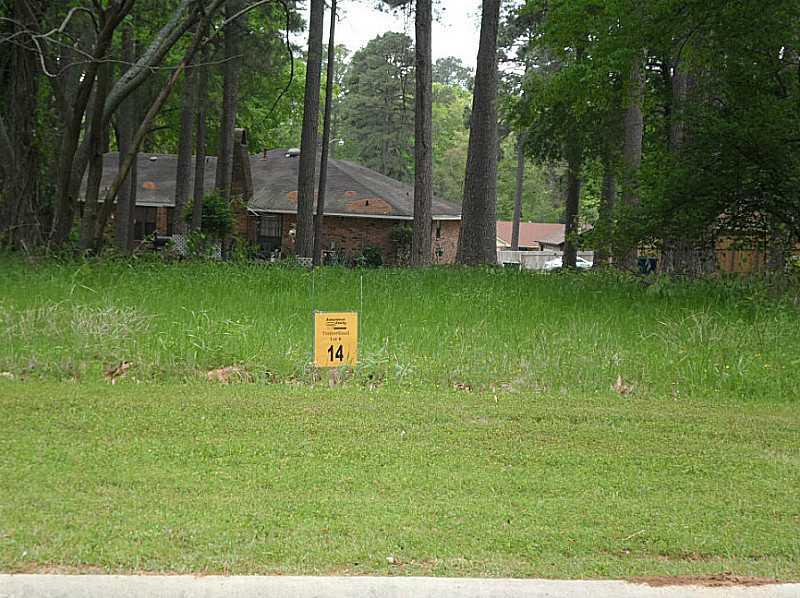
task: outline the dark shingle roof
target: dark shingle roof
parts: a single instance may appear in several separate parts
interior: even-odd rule
[[[325,214],[404,218],[409,219],[413,217],[413,187],[392,179],[372,170],[345,160],[329,160]],[[267,151],[267,159],[257,156],[251,158],[251,169],[253,181],[254,195],[249,207],[256,211],[297,212],[297,185],[299,157],[286,157],[286,150]],[[432,208],[433,218],[460,218],[461,207],[434,197]]]
[[[144,154],[139,154],[137,166],[137,205],[152,206],[174,206],[175,176],[177,161],[176,155]],[[106,189],[110,187],[118,171],[118,152],[104,154],[103,169],[103,174],[101,182],[101,200]],[[216,165],[216,158],[209,158],[206,163],[205,180],[205,189],[209,193],[213,188]],[[82,188],[81,196],[85,192]]]
[[[351,162],[342,160],[329,160],[328,187],[325,213],[329,215],[358,216],[409,219],[413,218],[413,187]],[[258,212],[297,213],[297,183],[299,158],[287,158],[285,150],[270,150],[265,160],[260,154],[250,158],[254,195],[248,205],[249,209]],[[176,156],[140,154],[138,162],[138,190],[137,205],[174,206]],[[460,205],[434,198],[432,205],[432,214],[435,219],[461,219]],[[118,154],[105,154],[102,188],[109,187],[117,172]],[[217,158],[209,157],[206,161],[205,188],[208,193],[213,189]]]

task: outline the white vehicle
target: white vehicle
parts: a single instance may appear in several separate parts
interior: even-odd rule
[[[562,257],[558,257],[553,259],[546,262],[543,267],[543,271],[551,271],[557,269],[562,268]],[[589,269],[592,267],[592,263],[578,256],[576,259],[576,267],[580,269]]]

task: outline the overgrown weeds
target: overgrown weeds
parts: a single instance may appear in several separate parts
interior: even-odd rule
[[[0,266],[5,283],[0,292],[0,369],[21,378],[99,378],[112,365],[130,361],[136,365],[120,384],[146,380],[205,380],[208,371],[234,366],[251,373],[245,380],[257,383],[291,381],[313,386],[328,384],[311,366],[312,310],[362,310],[359,366],[340,381],[344,385],[449,388],[458,383],[478,390],[507,387],[531,394],[550,391],[608,393],[620,375],[640,392],[679,397],[688,395],[794,399],[800,384],[800,315],[788,292],[778,295],[769,280],[669,281],[657,278],[647,281],[614,272],[548,275],[495,269],[434,268],[422,271],[392,269],[354,270],[331,268],[313,272],[298,268],[244,263],[129,261],[40,262],[35,265],[3,256]]]

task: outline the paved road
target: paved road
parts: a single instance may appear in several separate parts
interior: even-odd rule
[[[800,598],[800,584],[792,584],[742,588],[652,587],[617,581],[580,581],[418,578],[408,577],[381,578],[369,577],[223,577],[163,576],[39,575],[0,575],[0,598],[266,598],[464,598],[758,598]]]

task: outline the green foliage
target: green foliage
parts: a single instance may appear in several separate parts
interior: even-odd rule
[[[187,237],[187,250],[188,256],[193,257],[207,259],[212,259],[216,257],[217,253],[218,241],[209,237],[207,234],[199,230],[192,230]]]
[[[523,182],[522,221],[541,222],[563,222],[563,204],[560,180],[554,185],[548,180],[546,168],[526,156],[525,165],[525,175]],[[497,219],[502,220],[511,220],[513,216],[517,174],[516,135],[510,135],[501,142],[500,160],[498,162],[497,198]]]
[[[337,152],[337,156],[355,160],[364,165],[393,178],[407,182],[413,179],[414,98],[415,79],[413,42],[406,34],[388,32],[370,41],[365,47],[354,54],[344,80],[344,92],[340,108],[341,120],[339,134],[345,141],[344,146]]]
[[[237,104],[237,125],[247,129],[251,148],[256,152],[265,148],[288,147],[299,145],[304,89],[305,62],[302,55],[293,50],[294,74],[286,47],[286,16],[282,4],[270,1],[249,12],[245,21],[247,32],[242,38],[242,61],[240,73],[240,89]],[[181,90],[184,81],[180,81],[158,118],[154,133],[148,136],[145,148],[148,152],[176,153],[179,133]],[[208,153],[216,156],[222,100],[222,70],[218,64],[223,58],[223,44],[212,44],[208,60],[210,64],[208,111]],[[302,30],[303,24],[299,13],[290,6],[289,25],[291,33]],[[152,87],[145,91],[145,95],[154,95],[169,73],[154,76]],[[188,41],[183,40],[170,55],[171,63],[178,63]]]
[[[369,268],[377,268],[382,266],[383,264],[382,250],[378,247],[372,246],[368,246],[363,249],[362,255],[355,259],[356,265]]]
[[[474,75],[471,69],[463,64],[460,58],[450,56],[437,59],[432,66],[432,78],[434,83],[450,86],[458,86],[466,90],[471,91],[474,84]]]
[[[434,82],[433,87],[432,116],[433,163],[433,189],[436,196],[452,201],[460,203],[463,197],[463,188],[466,165],[469,134],[468,125],[472,98],[470,93],[458,85],[448,85]]]
[[[736,3],[714,0],[710,4],[662,0],[646,3],[629,0],[566,0],[550,1],[528,0],[519,11],[511,11],[512,47],[523,48],[535,67],[525,78],[523,101],[515,101],[516,91],[508,91],[517,130],[528,132],[528,152],[540,162],[563,160],[567,139],[578,139],[584,151],[584,190],[597,201],[602,175],[601,161],[610,161],[620,184],[629,176],[638,178],[640,206],[619,206],[615,214],[615,237],[633,242],[681,238],[693,243],[711,234],[744,238],[779,233],[795,239],[800,235],[800,194],[800,152],[796,151],[800,137],[800,81],[797,76],[800,14],[800,4],[786,0],[771,2],[768,8],[755,0]],[[644,159],[639,173],[622,173],[623,123],[630,64],[640,54],[645,60]],[[677,96],[672,82],[677,73],[687,73],[689,84],[685,97]],[[676,146],[670,132],[678,125],[686,134]]]
[[[223,239],[230,235],[233,230],[234,222],[234,215],[233,206],[217,193],[215,192],[205,196],[203,201],[202,222],[201,226],[203,237],[219,240]],[[193,201],[190,201],[184,211],[184,220],[189,224],[192,218]]]
[[[408,249],[411,245],[413,237],[413,227],[406,224],[398,224],[392,228],[390,235],[391,239],[399,249]]]

